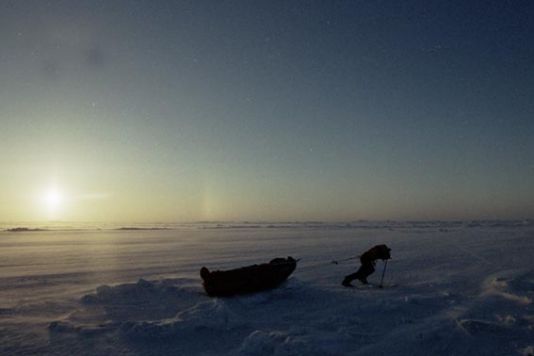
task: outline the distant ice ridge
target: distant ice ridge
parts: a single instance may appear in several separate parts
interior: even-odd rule
[[[369,221],[365,220],[342,222],[322,222],[318,221],[298,222],[267,222],[263,221],[255,222],[203,222],[181,223],[145,223],[141,224],[93,223],[69,222],[43,223],[0,223],[0,231],[11,232],[71,231],[86,230],[108,230],[131,231],[160,230],[234,229],[319,229],[328,230],[351,229],[389,229],[394,230],[417,229],[435,229],[441,232],[446,232],[450,230],[469,228],[500,227],[509,228],[534,226],[534,220],[526,219],[522,220],[470,220],[442,221],[438,220],[432,221],[395,221],[391,220],[381,221]]]

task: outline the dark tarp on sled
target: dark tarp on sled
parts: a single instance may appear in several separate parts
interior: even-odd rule
[[[205,267],[201,268],[200,273],[203,283],[204,288],[209,296],[228,296],[251,293],[274,288],[278,286],[287,279],[296,268],[297,260],[291,257],[286,258],[276,258],[267,263],[257,265],[253,265],[226,271],[215,271],[211,272]]]

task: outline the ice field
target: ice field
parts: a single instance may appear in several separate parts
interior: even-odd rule
[[[534,223],[530,221],[488,221],[484,222],[360,222],[345,224],[309,223],[278,223],[202,224],[149,226],[121,229],[109,226],[29,227],[36,231],[17,231],[6,225],[0,235],[0,355],[446,355],[534,355]],[[301,259],[294,274],[279,289],[235,298],[210,298],[204,294],[198,272],[203,265],[211,269],[227,269],[266,261],[286,255]],[[383,243],[392,248],[392,260],[388,263],[384,289],[360,286],[345,288],[340,284],[344,276],[355,271],[359,264],[357,259],[335,264],[331,262],[360,254],[374,245]],[[369,281],[379,283],[383,263],[379,261]]]

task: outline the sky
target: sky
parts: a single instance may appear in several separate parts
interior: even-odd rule
[[[0,1],[0,221],[119,221],[146,222],[275,220],[280,221],[386,219],[519,219],[534,218],[534,2],[530,1],[74,1]]]

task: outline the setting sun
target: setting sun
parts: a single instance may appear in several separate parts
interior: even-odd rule
[[[46,209],[47,209],[48,213],[54,213],[58,211],[64,201],[64,197],[60,190],[56,187],[49,187],[42,196],[42,200]]]

